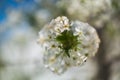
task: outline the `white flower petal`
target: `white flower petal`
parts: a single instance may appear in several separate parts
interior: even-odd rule
[[[41,47],[42,45],[44,49],[45,48],[43,60],[46,67],[50,69],[52,71],[58,74],[60,74],[66,71],[67,69],[68,68],[72,66],[78,66],[84,63],[87,59],[88,58],[95,55],[99,46],[100,41],[96,31],[95,29],[86,23],[85,23],[78,21],[73,21],[72,24],[70,23],[68,18],[64,16],[60,17],[58,17],[50,22],[50,24],[45,26],[39,33],[39,40]],[[61,43],[55,39],[60,35],[61,37],[65,32],[69,32],[65,35],[67,37],[64,37],[67,43]],[[71,47],[75,44],[74,43],[76,43],[74,47]],[[65,51],[66,48],[69,51]],[[74,38],[76,39],[72,39],[72,38]],[[77,43],[76,41],[77,38]],[[70,40],[74,40],[72,41]],[[74,41],[75,40],[75,42]]]

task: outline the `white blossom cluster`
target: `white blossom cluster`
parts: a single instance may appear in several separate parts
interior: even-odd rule
[[[70,17],[71,15],[74,20],[76,18],[83,21],[93,21],[93,22],[96,28],[97,27],[99,26],[102,25],[102,22],[103,24],[105,20],[109,20],[110,14],[112,13],[111,8],[111,0],[68,0],[70,1],[66,0],[59,0],[57,3],[57,7],[65,9],[64,8],[66,9],[66,12]],[[92,20],[96,19],[95,20],[95,21]]]
[[[52,71],[58,74],[60,74],[66,71],[67,69],[68,68],[74,66],[78,66],[82,64],[86,61],[88,57],[90,57],[94,56],[99,46],[100,41],[95,29],[89,25],[89,24],[78,21],[76,21],[70,22],[68,18],[64,16],[60,17],[56,17],[58,18],[54,19],[42,29],[41,30],[39,33],[39,37],[38,42],[43,49],[44,53],[43,59],[45,66],[46,67],[50,69]]]

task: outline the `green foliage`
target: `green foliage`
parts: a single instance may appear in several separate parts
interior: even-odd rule
[[[119,12],[120,14],[120,1],[118,0],[112,0],[112,6],[118,14]]]
[[[78,43],[77,37],[79,36],[74,36],[72,31],[65,30],[65,31],[61,33],[62,34],[58,36],[57,35],[56,40],[62,44],[62,46],[58,46],[63,49],[68,57],[70,57],[69,50],[75,48],[79,42]]]

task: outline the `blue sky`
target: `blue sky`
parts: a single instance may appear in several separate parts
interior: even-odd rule
[[[36,2],[33,0],[0,0],[0,23],[4,21],[6,19],[7,15],[6,13],[8,9],[15,9],[20,8],[20,7],[24,9],[26,5],[27,6],[30,6],[30,4],[34,4]]]
[[[27,11],[31,11],[32,8],[35,7],[35,0],[0,0],[0,24],[3,22],[5,25],[5,21],[7,18],[8,13],[9,15],[9,11],[7,10],[14,10],[18,11],[19,9],[23,11],[23,12]],[[16,29],[13,29],[8,27],[7,29],[6,27],[6,29],[2,31],[0,29],[0,45],[11,38],[9,37],[12,37],[12,33],[13,34],[15,30],[18,30]],[[23,30],[21,31],[27,30],[29,30],[24,28],[28,27],[24,24],[25,25],[19,25],[22,27],[18,27],[18,29],[19,30]],[[0,27],[4,27],[5,26],[0,26]]]

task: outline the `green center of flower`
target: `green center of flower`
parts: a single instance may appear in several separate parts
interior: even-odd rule
[[[72,31],[70,31],[66,30],[62,32],[60,36],[59,34],[56,38],[56,40],[62,44],[62,45],[58,47],[62,48],[67,56],[70,57],[69,50],[75,48],[76,48],[77,44],[79,43],[77,39],[78,36],[74,36]]]

